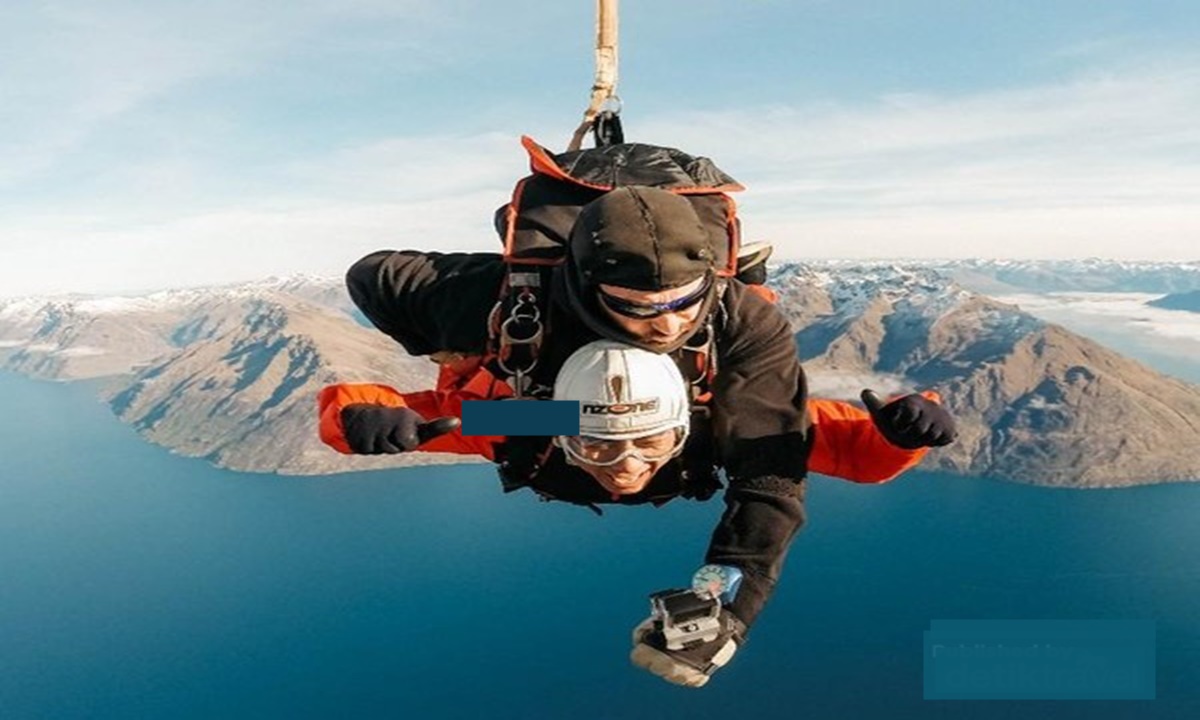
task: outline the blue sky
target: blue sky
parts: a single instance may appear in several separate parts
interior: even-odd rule
[[[204,3],[65,0],[0,4],[0,296],[58,292],[114,292],[242,280],[301,272],[336,275],[365,252],[385,247],[494,250],[489,218],[527,166],[517,138],[528,133],[553,149],[562,149],[587,101],[592,78],[593,0],[483,2],[475,0],[212,0]],[[780,257],[1033,257],[1200,259],[1200,10],[1186,2],[863,2],[625,0],[621,6],[620,89],[628,138],[707,155],[750,188],[739,199],[749,238],[774,240]]]

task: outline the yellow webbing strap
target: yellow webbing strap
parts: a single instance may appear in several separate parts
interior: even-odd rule
[[[581,149],[583,139],[598,115],[608,101],[616,99],[617,72],[618,66],[618,0],[597,0],[596,45],[595,57],[596,61],[596,70],[590,103],[584,114],[584,120],[575,132],[569,145],[568,152]]]

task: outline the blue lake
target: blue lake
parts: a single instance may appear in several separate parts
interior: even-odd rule
[[[673,687],[628,665],[629,631],[647,613],[646,593],[686,582],[699,562],[721,503],[673,503],[663,508],[614,508],[599,519],[583,508],[538,502],[528,494],[503,495],[491,469],[482,465],[301,479],[232,473],[148,445],[112,417],[87,386],[51,384],[0,373],[0,573],[0,718],[567,718],[1180,718],[1200,716],[1200,484],[1111,491],[1067,491],[915,473],[883,487],[862,487],[816,477],[810,485],[809,523],[793,548],[780,589],[734,662],[701,691]],[[1158,628],[1158,700],[1120,702],[935,702],[922,700],[922,631],[939,618],[1153,618]]]

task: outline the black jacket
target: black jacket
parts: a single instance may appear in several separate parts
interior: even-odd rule
[[[712,423],[718,462],[727,472],[726,509],[712,536],[706,561],[740,567],[746,577],[732,610],[748,625],[754,621],[779,575],[790,542],[804,522],[803,491],[807,451],[806,385],[788,322],[776,308],[735,281],[729,282],[716,315],[715,344],[718,370],[713,384]],[[488,341],[488,315],[497,301],[505,270],[500,254],[380,251],[361,259],[346,274],[350,296],[370,321],[416,356],[444,350],[483,355]],[[573,318],[560,282],[554,283],[546,325],[546,337],[534,381],[551,387],[560,366],[573,351],[600,336]]]

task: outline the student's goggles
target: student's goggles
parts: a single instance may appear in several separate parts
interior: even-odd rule
[[[615,465],[630,457],[635,457],[647,463],[653,463],[668,459],[677,455],[682,451],[686,438],[686,433],[683,428],[673,428],[655,434],[628,440],[613,440],[582,436],[559,436],[559,444],[570,459],[576,463],[602,467]]]

